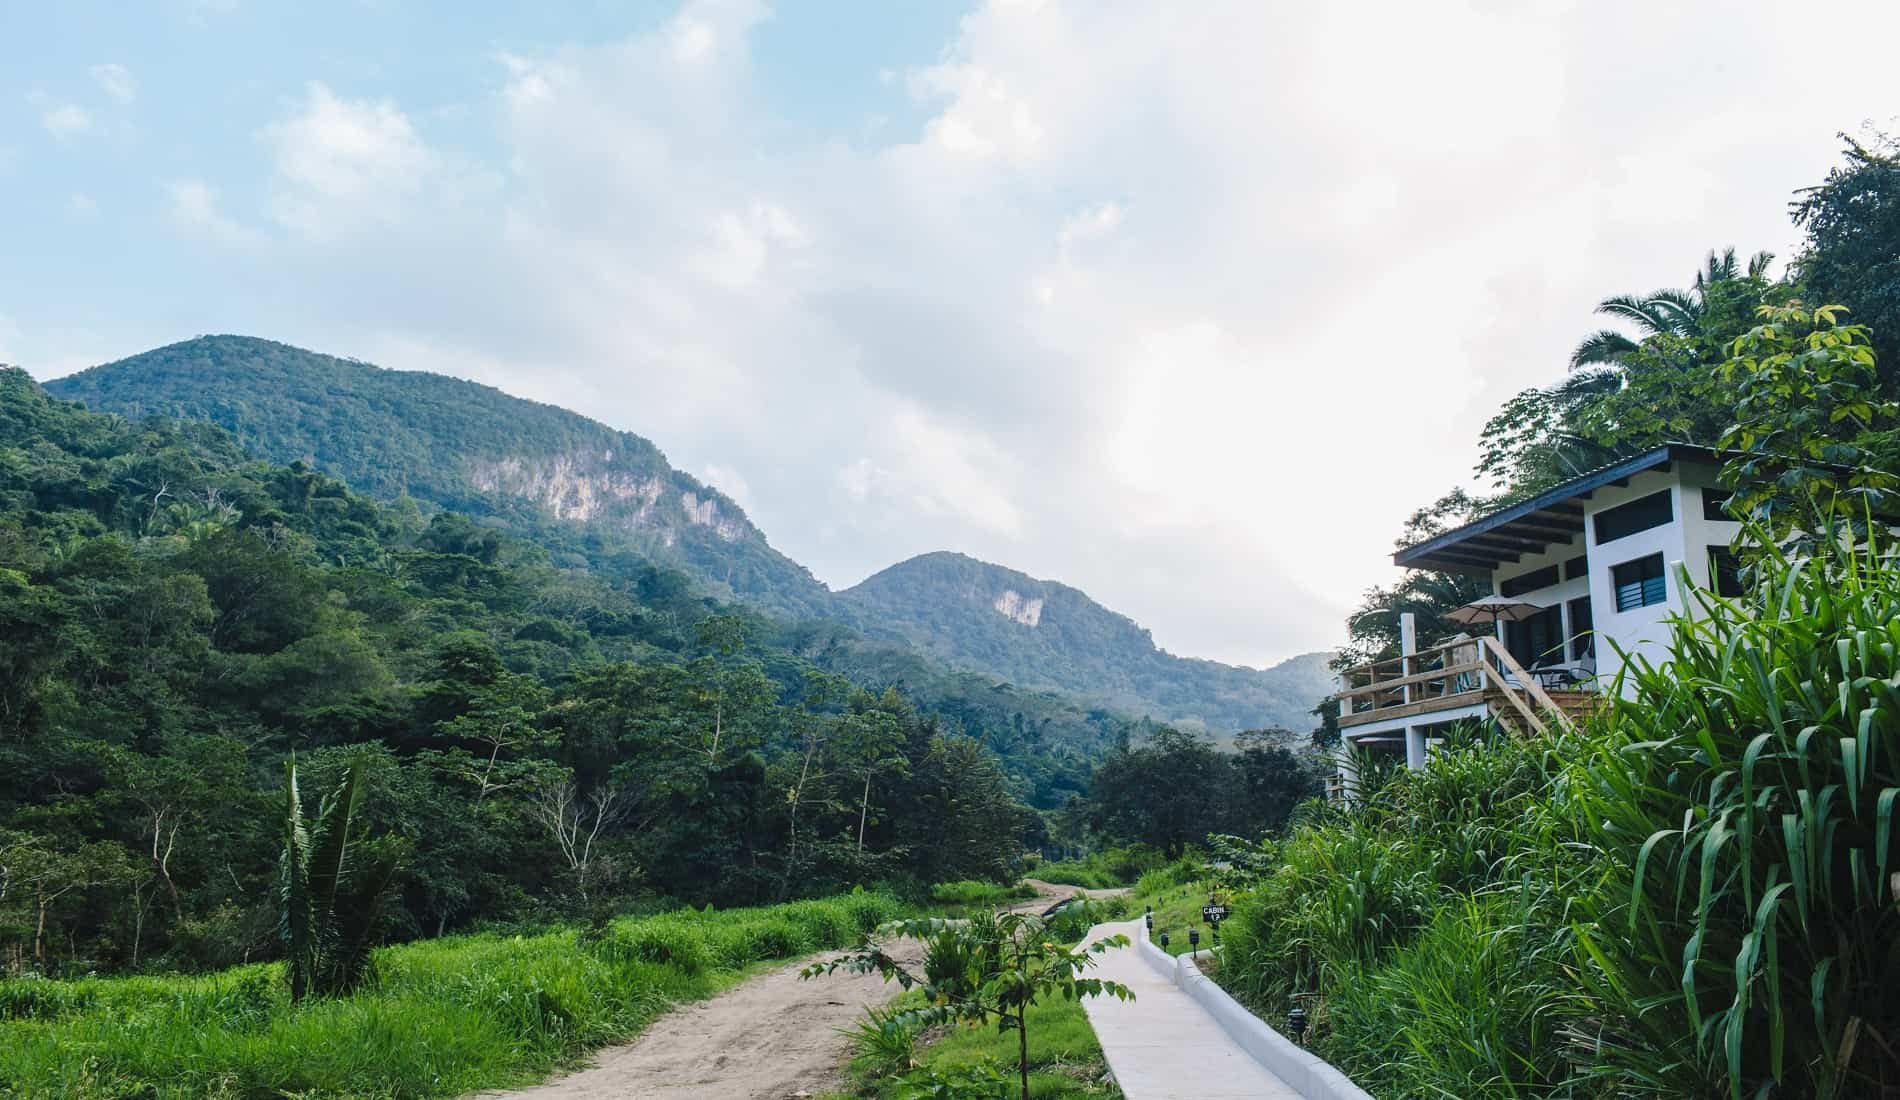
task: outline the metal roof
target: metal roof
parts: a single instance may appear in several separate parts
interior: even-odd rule
[[[1406,567],[1490,576],[1494,568],[1567,541],[1584,530],[1584,508],[1578,500],[1605,486],[1624,484],[1633,475],[1652,470],[1665,470],[1675,460],[1710,465],[1721,464],[1722,457],[1709,448],[1672,442],[1637,456],[1593,470],[1545,492],[1472,521],[1461,527],[1395,552],[1394,563]]]

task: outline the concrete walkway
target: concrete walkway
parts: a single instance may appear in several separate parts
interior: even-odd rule
[[[1299,1100],[1302,1095],[1256,1061],[1193,998],[1141,959],[1134,945],[1140,940],[1141,920],[1096,926],[1085,943],[1119,933],[1128,936],[1132,946],[1106,951],[1088,974],[1120,982],[1134,990],[1137,999],[1128,1003],[1104,996],[1082,1001],[1113,1074],[1128,1100]]]

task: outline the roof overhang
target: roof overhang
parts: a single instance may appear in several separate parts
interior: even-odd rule
[[[1675,462],[1719,466],[1722,457],[1707,448],[1684,444],[1666,444],[1648,452],[1595,470],[1533,497],[1491,513],[1458,528],[1396,552],[1393,561],[1401,567],[1490,576],[1495,568],[1547,550],[1550,546],[1568,542],[1585,528],[1583,500],[1602,487],[1625,484],[1634,475],[1649,471],[1665,471]]]

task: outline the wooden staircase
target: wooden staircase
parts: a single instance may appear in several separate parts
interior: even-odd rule
[[[1488,675],[1483,682],[1486,701],[1499,724],[1521,734],[1550,732],[1552,726],[1572,731],[1606,701],[1596,690],[1548,689],[1541,686],[1533,675],[1522,667],[1494,637],[1485,636],[1478,640],[1488,668],[1494,668],[1500,675]]]
[[[1554,714],[1559,720],[1558,724],[1574,728],[1584,723],[1608,702],[1599,691],[1585,689],[1545,689],[1542,694],[1554,707],[1537,709],[1548,715]],[[1487,692],[1487,702],[1500,725],[1519,734],[1537,732],[1526,720],[1522,707],[1513,704],[1503,693],[1514,689],[1501,684]],[[1526,701],[1528,706],[1537,706]]]

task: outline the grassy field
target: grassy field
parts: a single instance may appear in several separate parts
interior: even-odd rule
[[[888,894],[855,894],[826,900],[719,912],[684,911],[616,922],[597,940],[564,930],[529,936],[469,935],[379,950],[374,982],[353,996],[290,1006],[280,964],[253,965],[211,975],[0,982],[0,1095],[39,1098],[245,1098],[262,1096],[403,1098],[447,1096],[532,1080],[589,1050],[626,1038],[673,1004],[705,998],[731,985],[759,965],[848,944],[906,908]]]

